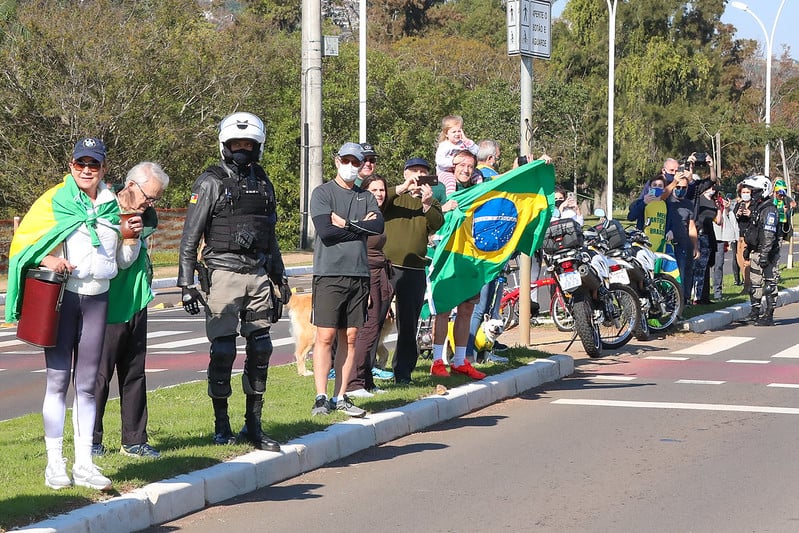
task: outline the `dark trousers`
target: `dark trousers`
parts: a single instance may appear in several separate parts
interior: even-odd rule
[[[379,283],[370,283],[370,300],[365,323],[358,331],[355,346],[355,360],[354,375],[350,376],[346,388],[346,392],[354,391],[362,388],[368,390],[374,389],[375,385],[372,372],[375,362],[376,351],[380,335],[390,304],[390,299],[384,301],[381,297],[381,288]]]
[[[426,286],[426,278],[424,270],[407,269],[395,266],[391,282],[395,292],[397,331],[397,338],[393,369],[396,382],[407,381],[411,379],[411,374],[417,364],[418,356],[418,350],[416,336],[418,323],[424,301],[424,297]]]
[[[733,259],[732,263],[732,267],[734,278],[735,283],[738,284],[742,283],[741,269],[740,265],[737,260],[737,254],[738,241],[736,240],[729,243],[732,254]]]
[[[116,368],[120,401],[122,433],[121,440],[123,445],[145,444],[148,440],[146,429],[148,417],[146,394],[145,362],[147,334],[147,309],[145,308],[135,314],[131,320],[125,323],[106,325],[102,356],[95,385],[96,414],[93,441],[95,445],[103,442],[103,417],[109,393],[109,384]]]

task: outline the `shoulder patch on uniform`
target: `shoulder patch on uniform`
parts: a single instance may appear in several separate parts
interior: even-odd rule
[[[774,212],[768,212],[764,224],[764,230],[774,232],[776,232],[777,226],[777,214]]]
[[[197,193],[193,193],[190,197],[189,203],[192,204],[196,204],[198,200],[199,196]]]

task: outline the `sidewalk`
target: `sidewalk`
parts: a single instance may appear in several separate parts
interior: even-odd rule
[[[532,388],[564,378],[574,373],[574,359],[566,355],[554,355],[513,370],[449,390],[446,395],[432,395],[402,407],[335,424],[322,431],[296,439],[282,446],[281,452],[254,451],[238,458],[195,472],[151,484],[123,495],[26,527],[22,531],[73,533],[115,533],[136,531],[167,522],[217,503],[297,476],[370,447],[379,445],[514,396]],[[722,329],[732,322],[744,318],[749,312],[749,304],[745,303],[695,317],[682,323],[682,330],[698,333]],[[548,328],[536,328],[532,334],[538,349],[547,344],[548,349],[569,341],[570,335]],[[780,291],[778,301],[780,306],[799,301],[799,287]],[[519,327],[502,334],[501,340],[508,345],[519,345]]]

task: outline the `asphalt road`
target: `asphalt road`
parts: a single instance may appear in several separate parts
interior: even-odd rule
[[[153,532],[267,529],[271,531],[499,531],[607,532],[611,531],[796,532],[799,528],[799,463],[795,458],[795,440],[799,411],[799,333],[796,304],[777,309],[778,327],[739,326],[708,334],[681,334],[628,346],[624,353],[595,360],[580,359],[574,376],[438,426],[359,453],[315,471],[149,530]]]

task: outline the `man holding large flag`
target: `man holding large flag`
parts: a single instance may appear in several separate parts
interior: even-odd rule
[[[443,363],[443,352],[437,355],[436,348],[445,344],[449,311],[457,306],[458,312],[454,327],[455,353],[450,370],[480,379],[484,376],[465,361],[465,349],[473,304],[469,305],[470,300],[479,293],[483,285],[497,276],[510,255],[516,251],[531,255],[540,247],[551,216],[555,179],[553,167],[541,159],[513,170],[486,183],[466,188],[453,194],[450,199],[457,201],[457,208],[446,213],[444,224],[435,237],[438,242],[432,253],[432,262],[429,272],[431,284],[430,309],[437,317],[434,333],[434,362],[430,374],[438,376],[448,375]],[[456,170],[456,179],[459,173],[469,177],[474,167],[474,156],[462,152],[453,160],[462,167]],[[465,323],[459,329],[459,320]]]

